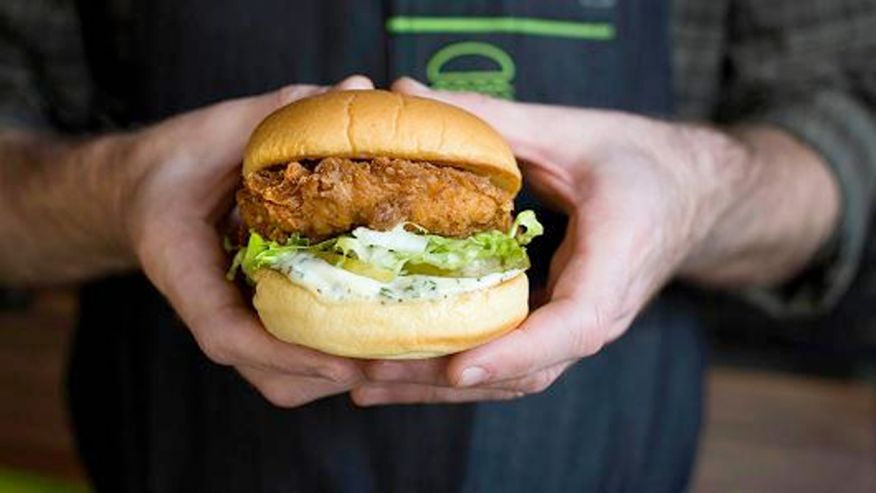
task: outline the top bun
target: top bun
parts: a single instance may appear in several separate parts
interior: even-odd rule
[[[332,157],[359,159],[385,157],[429,162],[463,169],[488,176],[496,186],[515,194],[521,189],[521,175],[515,159],[502,137],[481,119],[457,107],[434,100],[378,90],[357,90],[353,91],[334,91],[296,101],[275,111],[262,121],[252,134],[245,153],[243,175],[247,176],[264,168],[294,161]]]

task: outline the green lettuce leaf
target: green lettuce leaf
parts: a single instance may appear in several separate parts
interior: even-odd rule
[[[248,244],[237,252],[227,277],[232,280],[240,268],[249,280],[259,268],[274,266],[285,255],[298,252],[312,253],[337,266],[362,274],[371,272],[381,280],[386,280],[388,276],[412,274],[453,277],[480,277],[491,273],[517,269],[526,269],[530,266],[525,247],[537,236],[543,234],[543,228],[532,211],[526,210],[517,216],[508,232],[494,231],[481,232],[465,238],[453,238],[430,234],[423,228],[414,224],[401,224],[392,230],[383,232],[358,227],[352,232],[313,245],[305,238],[293,236],[284,244],[266,240],[253,231],[250,235]],[[413,228],[417,233],[410,232],[406,228]]]
[[[530,243],[532,239],[544,233],[544,227],[537,219],[534,212],[531,210],[521,211],[515,219],[509,231],[508,236],[515,239],[519,245],[526,245]],[[521,233],[521,226],[523,229]]]

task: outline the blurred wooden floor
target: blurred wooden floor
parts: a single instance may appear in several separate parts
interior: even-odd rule
[[[710,374],[709,417],[693,491],[706,493],[731,492],[788,492],[803,493],[840,492],[853,493],[876,492],[876,393],[871,385],[738,370],[716,369]]]
[[[813,493],[841,491],[851,493],[876,491],[876,393],[872,386],[862,383],[815,379],[771,373],[720,368],[712,371],[710,381],[708,422],[693,490],[699,492],[778,492]],[[28,312],[0,312],[0,468],[35,472],[76,482],[84,482],[84,475],[74,454],[63,408],[62,377],[65,350],[75,312],[75,303],[71,295],[61,292],[46,292],[39,295]]]
[[[15,311],[0,311],[0,469],[21,469],[84,482],[84,475],[74,453],[64,405],[63,373],[66,349],[76,311],[75,297],[63,291],[41,292],[27,312]]]

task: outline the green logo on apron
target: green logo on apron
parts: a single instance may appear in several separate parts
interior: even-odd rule
[[[430,84],[436,89],[454,91],[472,91],[507,99],[514,99],[513,81],[516,71],[515,63],[509,54],[497,46],[482,42],[460,42],[443,47],[430,58],[427,65],[427,77]],[[447,67],[451,61],[468,57],[480,57],[496,65],[496,70],[455,71]]]

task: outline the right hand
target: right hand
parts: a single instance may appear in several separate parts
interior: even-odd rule
[[[232,366],[273,404],[286,407],[298,406],[323,397],[348,391],[362,380],[362,374],[356,361],[328,355],[277,340],[267,333],[236,287],[224,278],[229,261],[221,246],[223,241],[217,231],[217,223],[226,216],[233,203],[233,193],[240,181],[240,165],[245,145],[254,127],[270,112],[295,100],[333,89],[369,89],[374,87],[366,77],[353,76],[333,87],[294,85],[267,94],[222,102],[172,118],[134,133],[118,137],[117,165],[133,172],[124,187],[124,208],[122,212],[124,236],[148,277],[168,300],[187,326],[206,356],[216,363]]]

